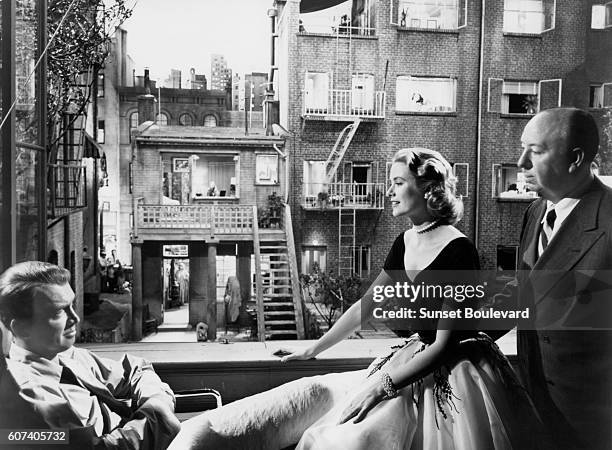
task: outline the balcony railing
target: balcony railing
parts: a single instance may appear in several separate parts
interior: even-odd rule
[[[306,90],[304,106],[304,116],[334,117],[354,117],[380,119],[384,119],[385,115],[385,91],[376,91],[369,94],[353,90],[342,90],[334,89],[328,91],[326,103],[310,98],[311,94]],[[317,97],[317,93],[313,93],[312,97]]]
[[[384,209],[385,183],[341,183],[339,182],[326,184],[322,183],[305,183],[303,187],[303,200],[302,204],[304,208],[312,209],[319,208],[339,208],[372,209]]]
[[[209,229],[211,234],[247,234],[253,232],[253,206],[245,205],[140,205],[137,208],[136,226],[140,229]]]
[[[54,218],[63,216],[87,206],[86,194],[86,168],[78,165],[54,164],[48,164],[48,170],[49,184],[50,192],[48,198],[47,212],[50,217]]]

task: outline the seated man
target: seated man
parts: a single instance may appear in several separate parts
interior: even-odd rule
[[[120,362],[98,357],[87,350],[74,347],[78,317],[73,308],[75,295],[69,284],[70,275],[67,270],[52,264],[32,261],[16,264],[0,275],[0,318],[5,327],[13,333],[14,339],[0,377],[0,429],[19,429],[47,427],[53,429],[88,430],[92,440],[91,447],[100,448],[143,449],[165,449],[178,432],[180,425],[174,414],[174,396],[168,385],[162,382],[149,363],[126,354]]]

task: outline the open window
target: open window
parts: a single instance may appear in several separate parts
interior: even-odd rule
[[[494,164],[492,172],[493,177],[492,184],[493,190],[492,195],[494,198],[511,200],[532,199],[537,197],[537,193],[527,189],[525,182],[524,174],[515,164],[509,163]]]
[[[354,247],[353,256],[353,265],[355,273],[361,278],[367,278],[370,276],[371,258],[371,247],[366,245],[358,245]]]
[[[327,113],[329,96],[330,82],[330,74],[322,72],[307,72],[305,78],[305,108],[307,113]]]
[[[612,83],[605,83],[601,84],[591,84],[589,92],[589,108],[608,108],[612,107]]]
[[[434,30],[453,30],[465,27],[467,22],[467,0],[391,0],[391,24],[404,28],[410,28]]]
[[[497,272],[499,276],[503,276],[514,277],[518,268],[519,254],[519,245],[497,245],[496,259],[497,261]]]
[[[542,110],[554,107],[561,106],[562,83],[561,79],[542,80],[537,82],[533,81],[522,81],[505,80],[497,78],[489,78],[488,83],[488,112],[507,114],[517,114],[532,115]]]
[[[398,76],[396,84],[396,111],[403,112],[452,112],[456,110],[456,79],[452,78],[415,77],[411,76]]]
[[[469,163],[454,163],[452,166],[454,175],[457,179],[456,188],[456,195],[466,198],[469,196]]]
[[[235,197],[239,195],[238,189],[239,157],[234,155],[201,154],[163,154],[162,159],[163,168],[162,183],[162,203],[167,204],[190,204],[202,199],[217,199],[221,197]]]
[[[326,165],[325,161],[304,161],[303,165],[304,173],[303,182],[304,206],[311,207],[316,207],[317,205],[318,194],[322,192],[327,193],[328,188],[325,183],[326,175]]]
[[[604,29],[612,27],[612,2],[608,2],[604,4],[592,5],[591,29]]]
[[[300,9],[299,26],[298,31],[301,33],[308,33],[373,36],[375,34],[376,0],[326,0],[320,1],[301,2]]]
[[[504,23],[503,28],[504,32],[522,34],[539,34],[555,29],[556,0],[504,0]]]

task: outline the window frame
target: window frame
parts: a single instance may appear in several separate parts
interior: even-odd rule
[[[522,172],[520,170],[516,165],[516,163],[492,163],[492,182],[491,186],[492,190],[492,198],[498,201],[523,202],[536,200],[540,196],[534,191],[527,191],[521,192],[519,189],[516,194],[504,195],[500,195],[504,192],[511,192],[507,191],[498,192],[498,188],[501,181],[500,177],[498,175],[502,171],[511,169],[516,171],[516,176],[517,180],[515,184],[518,186],[518,174]]]
[[[591,19],[591,23],[590,28],[593,30],[605,30],[612,27],[612,1],[604,3],[598,4],[592,4]],[[600,11],[603,16],[603,25],[597,27],[593,25],[596,11]],[[606,22],[609,18],[609,23]]]
[[[372,266],[371,245],[367,244],[363,244],[359,245],[355,245],[353,248],[352,261],[354,271],[360,278],[365,279],[369,278],[372,273]],[[367,267],[365,270],[365,274],[363,273],[361,268],[363,261],[363,253],[365,250],[366,256]]]
[[[456,22],[456,26],[451,28],[433,27],[426,26],[422,28],[420,18],[405,17],[406,22],[403,24],[400,18],[402,9],[399,5],[403,2],[400,0],[391,0],[390,5],[390,24],[397,27],[400,30],[414,30],[430,32],[441,32],[456,31],[467,27],[468,1],[466,0],[457,0],[456,11],[457,18]],[[411,26],[415,23],[414,20],[419,20],[419,26]],[[428,25],[429,25],[429,22],[424,22]],[[416,1],[411,2],[416,4]]]
[[[256,161],[255,162],[255,185],[280,185],[279,174],[279,156],[277,153],[257,152],[255,154]],[[275,179],[271,178],[266,179],[260,178],[260,169],[259,165],[261,160],[271,158],[273,157],[275,161]]]
[[[99,72],[97,76],[97,98],[104,98],[105,96],[105,75],[103,72]]]
[[[186,112],[180,114],[178,120],[178,124],[181,126],[193,126],[194,121],[192,115]],[[183,118],[186,117],[189,119],[190,123],[188,124],[183,123]]]
[[[517,35],[527,35],[525,36],[533,35],[538,36],[555,29],[556,27],[556,0],[533,0],[539,2],[542,6],[542,29],[538,31],[526,31],[508,30],[506,23],[506,14],[508,11],[522,13],[531,11],[515,10],[506,9],[507,2],[512,1],[521,1],[519,0],[504,0],[503,5],[503,19],[502,28],[504,34]],[[552,2],[551,20],[550,26],[546,29],[547,7],[547,3]]]
[[[155,116],[155,121],[154,123],[159,126],[168,126],[170,122],[170,118],[168,114],[164,112],[160,112],[162,113],[157,113]],[[160,118],[161,116],[164,120],[160,124]]]
[[[528,80],[507,80],[502,78],[490,77],[488,80],[488,85],[487,112],[507,116],[530,117],[545,109],[556,107],[560,107],[562,102],[563,86],[563,79],[559,78],[555,79],[548,79],[536,81]],[[525,83],[533,83],[536,85],[537,107],[534,113],[520,113],[505,111],[503,95],[507,95],[505,85],[512,82]],[[558,91],[556,94],[556,104],[542,108],[543,86],[549,83],[557,83],[558,87]],[[498,101],[491,101],[495,98]],[[496,108],[495,104],[499,105]]]
[[[440,114],[457,114],[457,89],[458,81],[456,77],[423,76],[405,75],[398,75],[396,79],[395,112],[401,114],[429,114],[433,115]],[[398,100],[400,97],[400,85],[403,80],[409,82],[414,80],[418,81],[439,82],[450,82],[452,85],[452,103],[451,110],[445,110],[441,111],[418,109],[402,109],[398,104]],[[435,105],[434,108],[443,107],[445,105]],[[405,90],[409,88],[401,88]],[[409,100],[405,100],[406,104]],[[413,98],[415,93],[412,93]]]
[[[213,128],[218,127],[218,122],[217,117],[213,114],[207,114],[203,117],[203,121],[202,122],[204,127],[206,127]],[[214,125],[207,125],[207,119],[212,117],[214,120]]]
[[[452,166],[453,174],[457,179],[457,191],[459,191],[459,187],[464,184],[464,188],[465,194],[458,192],[456,193],[463,198],[469,198],[469,163],[453,163]],[[465,183],[457,173],[457,168],[464,168],[465,172]]]
[[[103,119],[99,119],[97,124],[96,135],[96,142],[100,144],[105,144],[105,120]]]
[[[321,261],[321,257],[319,257],[319,261],[314,261],[314,253],[313,256],[313,261],[307,260],[306,256],[306,252],[310,251],[314,252],[315,251],[323,252],[323,257],[325,264],[324,266],[319,263],[320,272],[325,273],[327,270],[327,245],[313,244],[302,244],[301,249],[301,255],[300,274],[310,274],[312,271],[312,263]],[[310,264],[310,270],[305,270],[308,261]]]

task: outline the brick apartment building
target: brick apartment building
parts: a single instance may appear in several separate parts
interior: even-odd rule
[[[308,272],[315,261],[328,270],[353,270],[365,277],[376,276],[395,237],[410,224],[405,219],[393,219],[383,196],[391,157],[399,148],[419,146],[439,150],[455,166],[459,192],[464,196],[465,214],[458,227],[477,243],[484,268],[514,269],[522,214],[534,196],[527,192],[515,165],[520,149],[520,135],[527,121],[539,110],[560,105],[590,109],[602,128],[605,107],[612,107],[612,5],[594,1],[577,2],[546,0],[521,1],[425,0],[363,0],[343,1],[276,0],[270,12],[276,33],[271,77],[280,107],[280,125],[291,133],[288,141],[292,180],[290,201],[294,214],[296,248],[302,272]]]

